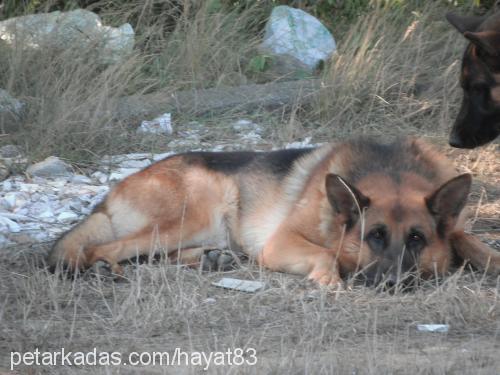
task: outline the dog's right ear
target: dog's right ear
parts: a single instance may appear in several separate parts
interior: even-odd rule
[[[493,31],[484,31],[480,32],[465,32],[463,36],[469,40],[487,53],[492,56],[498,56],[500,53],[500,33]]]
[[[370,205],[370,199],[364,195],[355,187],[336,174],[328,174],[325,181],[326,193],[329,202],[335,212],[343,218],[348,229],[354,225],[358,220],[363,209]]]
[[[446,18],[450,24],[456,28],[462,34],[466,32],[472,32],[476,31],[479,26],[488,16],[461,16],[451,12],[446,14]]]

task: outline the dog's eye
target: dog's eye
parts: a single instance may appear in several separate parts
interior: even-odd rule
[[[426,242],[425,236],[421,233],[417,231],[412,231],[408,236],[406,242],[407,246],[412,248],[425,246]]]
[[[385,231],[382,229],[377,229],[371,232],[372,239],[373,238],[379,240],[381,240],[385,238]]]
[[[372,229],[369,233],[367,238],[373,241],[383,243],[386,241],[387,237],[387,233],[386,229],[382,227],[377,227],[379,228]]]

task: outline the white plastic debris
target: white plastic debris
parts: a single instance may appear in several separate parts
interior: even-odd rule
[[[158,117],[157,117],[151,121],[143,121],[137,130],[137,133],[166,134],[169,135],[173,133],[173,130],[171,120],[171,113],[166,113]]]
[[[245,280],[230,278],[223,278],[217,282],[213,282],[212,285],[228,289],[231,289],[240,291],[253,293],[263,288],[265,284],[259,281]]]
[[[449,328],[449,324],[418,324],[417,326],[417,330],[421,332],[431,332],[444,333],[448,332]]]

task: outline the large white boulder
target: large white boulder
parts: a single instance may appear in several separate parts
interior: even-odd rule
[[[332,55],[336,48],[335,40],[331,34],[319,20],[304,11],[286,6],[277,6],[273,10],[266,26],[264,39],[259,50],[270,54],[279,60],[285,60],[278,63],[290,66],[301,66],[304,70],[312,72],[322,60],[326,60]]]
[[[90,49],[98,49],[100,62],[108,64],[120,62],[132,51],[134,44],[134,31],[131,25],[126,23],[117,28],[103,25],[99,16],[92,12],[80,9],[67,12],[56,12],[29,15],[13,18],[0,22],[0,39],[13,48],[24,48],[31,49],[54,48],[63,50],[70,49],[80,50],[84,52]]]

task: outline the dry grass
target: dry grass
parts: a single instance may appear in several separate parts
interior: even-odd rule
[[[127,270],[128,281],[117,283],[90,277],[81,278],[74,281],[62,279],[28,263],[34,259],[33,254],[27,253],[7,256],[3,253],[0,265],[0,292],[5,298],[0,307],[1,324],[0,367],[9,368],[9,351],[29,351],[37,347],[44,351],[56,351],[63,347],[68,351],[118,351],[126,355],[131,352],[174,351],[176,347],[188,351],[213,351],[236,347],[257,349],[257,367],[222,368],[210,367],[212,373],[324,373],[387,374],[391,373],[444,374],[494,374],[498,368],[498,337],[500,329],[498,281],[467,271],[456,274],[444,280],[425,283],[415,292],[388,294],[353,284],[349,291],[336,293],[317,289],[293,276],[263,271],[252,265],[246,265],[223,276],[262,280],[268,285],[265,290],[252,294],[217,289],[209,284],[221,277],[221,273],[206,273],[165,264],[130,266]],[[92,368],[83,366],[76,368],[48,368],[36,367],[36,371],[52,373],[162,373],[170,371],[160,367],[134,368],[124,366]],[[420,323],[445,323],[450,325],[449,334],[418,333],[416,327]],[[195,368],[182,367],[183,372],[196,373]]]
[[[445,279],[425,283],[416,292],[388,294],[353,284],[350,290],[338,294],[317,289],[297,277],[264,271],[248,263],[226,276],[264,280],[268,288],[255,294],[221,290],[209,285],[222,275],[160,264],[127,267],[128,280],[120,283],[88,277],[65,281],[39,267],[46,248],[35,246],[0,251],[0,360],[0,372],[10,367],[9,352],[34,350],[93,350],[128,353],[132,351],[221,350],[237,347],[256,347],[259,361],[257,367],[210,367],[212,373],[407,374],[497,374],[500,367],[500,344],[499,279],[464,270]],[[133,134],[132,126],[114,121],[111,100],[125,94],[163,90],[166,94],[175,89],[241,83],[247,58],[254,53],[255,38],[246,32],[258,9],[250,9],[238,15],[213,13],[203,6],[183,17],[176,28],[165,33],[158,20],[143,19],[139,48],[123,65],[105,68],[72,57],[68,52],[43,51],[38,54],[0,54],[0,85],[29,103],[29,113],[21,131],[0,140],[22,144],[33,160],[53,153],[82,163],[100,155],[161,146],[141,143]],[[275,144],[311,135],[319,141],[363,133],[385,137],[400,134],[416,134],[432,138],[443,146],[458,103],[457,76],[463,41],[443,20],[444,8],[434,2],[424,9],[395,11],[377,10],[361,19],[338,39],[339,52],[323,74],[325,86],[319,100],[306,108],[298,106],[278,113],[258,112],[250,116],[267,128],[268,139]],[[472,199],[472,229],[498,245],[500,177],[497,143],[472,152],[446,149],[461,170],[472,172],[476,178]],[[199,369],[130,368],[121,367],[21,368],[18,373],[198,373]],[[446,334],[420,333],[415,330],[418,323],[448,323],[451,330]],[[214,139],[227,128],[215,126],[232,121],[232,117],[200,119],[210,124]],[[127,9],[120,13],[106,15],[118,24],[138,9]]]

